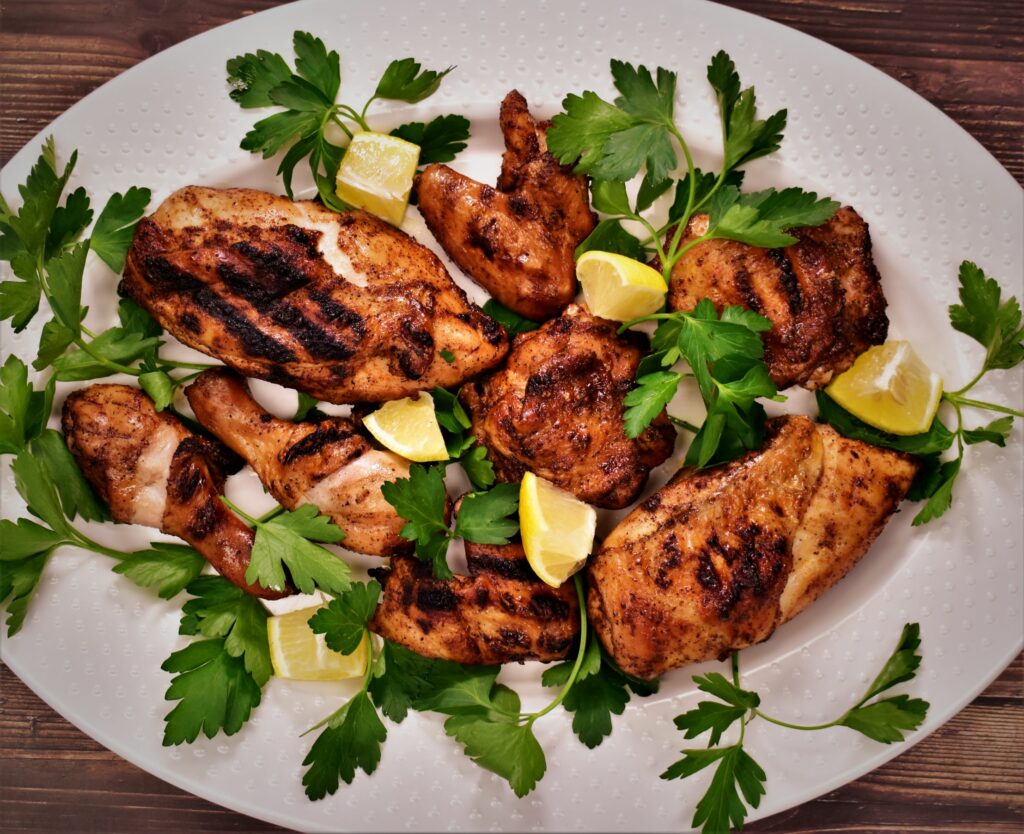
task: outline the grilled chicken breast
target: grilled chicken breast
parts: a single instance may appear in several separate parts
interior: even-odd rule
[[[790,230],[799,242],[783,249],[763,249],[732,241],[717,240],[700,243],[684,255],[674,267],[670,281],[669,306],[674,310],[691,311],[702,298],[709,298],[719,310],[734,304],[754,310],[772,321],[772,329],[763,335],[767,368],[780,389],[798,384],[811,389],[825,386],[833,376],[849,368],[862,351],[887,339],[888,321],[881,280],[873,260],[868,224],[850,207],[844,207],[823,226]],[[684,242],[700,236],[707,230],[707,214],[694,216],[684,234]]]
[[[433,578],[430,565],[411,557],[393,558],[390,567],[370,571],[383,585],[382,601],[368,627],[381,636],[428,657],[451,660],[459,663],[490,665],[532,659],[549,661],[564,658],[579,631],[579,605],[572,582],[553,590],[534,575],[519,543],[493,547],[465,542],[469,575],[443,580]]]
[[[771,420],[764,448],[725,465],[699,472],[685,470],[631,513],[613,530],[589,565],[588,614],[604,646],[624,672],[650,679],[682,665],[718,658],[766,639],[778,625],[789,620],[844,576],[866,552],[906,494],[919,465],[909,456],[841,437],[832,428],[799,416]]]
[[[503,328],[470,303],[432,252],[398,229],[362,211],[336,214],[311,201],[296,201],[250,189],[215,189],[190,186],[173,193],[152,216],[139,222],[119,290],[143,306],[160,324],[185,344],[216,357],[244,375],[266,379],[335,403],[388,400],[437,386],[453,386],[498,363],[508,348]],[[455,355],[453,363],[441,357],[442,350]]]
[[[442,164],[428,165],[416,180],[418,207],[431,231],[455,263],[502,304],[528,318],[541,321],[556,315],[576,297],[574,250],[595,227],[596,215],[590,210],[587,180],[561,165],[546,150],[546,124],[533,120],[524,97],[514,89],[502,100],[500,122],[506,145],[497,190],[467,177]]]
[[[585,308],[573,304],[558,318],[531,332],[517,336],[505,367],[488,378],[464,386],[460,394],[471,415],[473,434],[487,449],[499,481],[517,482],[528,469],[589,503],[608,508],[623,508],[633,501],[644,487],[651,469],[665,461],[673,450],[675,431],[663,411],[635,441],[625,437],[623,399],[634,384],[635,373],[643,353],[642,337],[633,334],[617,335],[615,323],[592,316]]]
[[[255,534],[221,502],[229,453],[216,443],[194,434],[170,413],[156,411],[151,400],[141,390],[118,384],[96,384],[70,394],[63,407],[62,423],[67,445],[91,485],[109,506],[115,521],[150,526],[185,540],[227,579],[255,596],[278,599],[291,591],[277,591],[246,583],[245,576]]]
[[[245,380],[225,368],[204,371],[184,392],[199,422],[249,464],[273,497],[289,510],[312,503],[347,534],[343,546],[360,553],[383,556],[409,552],[413,544],[398,536],[405,522],[384,499],[379,489],[383,483],[409,477],[409,462],[391,452],[375,450],[348,419],[328,416],[317,421],[292,422],[269,415],[252,397]]]

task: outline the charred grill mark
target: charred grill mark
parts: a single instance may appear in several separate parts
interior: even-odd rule
[[[469,237],[468,244],[480,250],[487,260],[493,261],[499,249],[498,239],[499,235],[498,222],[493,217],[481,226],[473,224],[469,230]]]
[[[305,248],[304,254],[308,259],[315,260],[321,257],[318,248],[318,244],[322,236],[322,232],[311,229],[304,228],[293,224],[287,224],[282,229],[286,238],[293,242]]]
[[[354,433],[351,429],[345,428],[334,422],[322,422],[312,432],[290,446],[282,457],[282,463],[289,466],[305,456],[320,454],[325,445],[345,441],[352,437]],[[361,456],[361,449],[354,457]]]
[[[500,628],[499,633],[502,644],[507,647],[511,647],[523,649],[529,649],[531,645],[531,641],[527,635],[518,629],[504,628]]]
[[[336,301],[327,294],[319,291],[309,290],[308,296],[319,308],[322,315],[331,324],[351,329],[356,339],[361,341],[366,335],[366,327],[364,319],[359,314]]]
[[[259,248],[247,241],[240,241],[231,246],[232,250],[246,259],[256,268],[252,274],[252,279],[271,297],[281,297],[307,284],[309,279],[294,256],[273,245],[266,249]]]
[[[456,610],[458,606],[458,596],[447,586],[440,583],[430,583],[424,585],[417,590],[416,597],[416,603],[419,608],[425,611],[443,611],[448,612]]]
[[[289,331],[306,349],[312,358],[324,360],[345,360],[354,355],[355,351],[350,347],[309,319],[297,308],[281,301],[272,312],[271,317],[274,322]]]
[[[698,555],[697,581],[706,592],[705,601],[722,620],[728,620],[747,590],[753,598],[764,597],[780,578],[787,566],[789,546],[784,537],[765,530],[755,523],[737,524],[735,530],[739,540],[739,547],[723,543],[715,533],[708,537],[705,548]],[[723,577],[715,566],[714,556],[719,557],[728,566]]]
[[[531,615],[542,621],[563,621],[570,615],[570,606],[563,600],[551,594],[539,591],[532,596],[529,607]]]
[[[791,314],[796,315],[802,312],[804,308],[804,299],[791,262],[785,251],[781,249],[772,249],[767,252],[768,256],[778,270],[778,286],[785,298]]]
[[[750,273],[744,266],[740,266],[736,269],[735,276],[735,282],[736,290],[742,300],[743,305],[756,312],[763,313],[763,306],[760,298],[757,294],[752,285]]]
[[[402,330],[406,335],[408,340],[423,351],[432,351],[434,346],[434,341],[432,336],[428,331],[414,327],[412,322],[405,319],[402,323]]]
[[[508,558],[487,554],[471,554],[467,552],[467,564],[471,575],[492,574],[515,580],[528,581],[533,581],[535,577],[525,558]]]
[[[188,294],[194,306],[216,320],[221,322],[229,333],[239,340],[245,352],[253,356],[259,356],[276,363],[294,362],[297,358],[293,351],[268,335],[260,328],[251,323],[243,312],[198,281],[188,278],[188,284],[175,288],[176,292]]]
[[[190,517],[188,523],[188,533],[195,539],[205,539],[214,532],[220,524],[220,511],[218,505],[213,500],[200,505]]]
[[[673,584],[668,574],[682,563],[682,555],[676,533],[672,531],[665,540],[663,546],[664,557],[653,580],[658,587],[665,590]]]
[[[186,330],[194,334],[199,334],[201,331],[201,326],[197,318],[192,313],[184,312],[179,318],[180,325]]]

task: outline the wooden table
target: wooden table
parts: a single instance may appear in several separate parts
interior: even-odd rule
[[[735,0],[731,5],[777,20],[827,41],[870,62],[932,101],[979,139],[1020,183],[1024,180],[1024,9],[1017,0],[991,0],[984,4],[963,0]],[[972,704],[940,730],[882,768],[815,801],[748,827],[750,831],[820,832],[837,831],[1020,832],[1024,827],[1024,666],[1020,657]],[[0,670],[0,831],[274,831],[278,828],[217,807],[171,786],[118,758],[53,712],[4,667]],[[5,162],[56,116],[96,87],[154,53],[221,23],[277,4],[266,0],[103,0],[7,0],[0,11],[0,161]]]

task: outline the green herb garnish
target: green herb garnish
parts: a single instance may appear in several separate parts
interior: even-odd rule
[[[269,158],[286,149],[277,170],[291,199],[294,168],[306,158],[321,201],[332,210],[343,211],[349,208],[336,194],[336,175],[346,148],[328,138],[332,128],[351,139],[356,131],[371,131],[366,116],[373,101],[387,100],[417,103],[435,93],[452,66],[442,71],[425,70],[411,57],[390,62],[373,93],[360,111],[336,101],[341,85],[340,57],[336,51],[328,51],[321,40],[308,32],[294,32],[295,70],[278,54],[260,50],[230,59],[226,66],[231,97],[243,108],[282,107],[286,109],[258,121],[242,140],[241,148]],[[464,146],[469,137],[469,121],[459,115],[438,116],[429,123],[408,123],[397,128],[391,133],[421,146],[420,163],[450,161]]]
[[[902,632],[896,648],[870,686],[856,704],[833,721],[817,725],[798,725],[770,717],[760,710],[761,700],[759,694],[740,688],[738,652],[732,655],[732,681],[715,672],[693,678],[699,689],[719,700],[699,702],[696,708],[676,717],[675,724],[689,740],[709,731],[708,749],[683,749],[683,758],[669,766],[660,776],[666,780],[686,778],[717,762],[716,770],[707,791],[697,805],[692,825],[702,827],[703,832],[726,832],[733,827],[742,828],[749,807],[756,808],[765,792],[766,773],[744,750],[743,744],[748,724],[756,717],[790,729],[810,731],[842,726],[853,729],[875,740],[886,744],[904,740],[906,733],[917,729],[925,719],[929,705],[926,701],[901,695],[875,700],[878,695],[898,684],[913,679],[921,662],[919,625],[907,623]],[[737,722],[740,726],[738,740],[730,745],[718,746],[724,733]]]

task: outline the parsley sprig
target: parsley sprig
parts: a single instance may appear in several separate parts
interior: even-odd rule
[[[685,374],[671,369],[682,359],[688,363],[695,378],[707,411],[707,416],[688,449],[685,463],[699,468],[729,460],[748,450],[760,448],[766,416],[758,398],[782,399],[762,360],[764,349],[760,334],[770,328],[770,321],[753,312],[736,306],[726,308],[719,317],[712,302],[704,298],[693,311],[655,314],[624,324],[622,330],[642,321],[655,320],[658,326],[652,338],[652,353],[642,361],[637,373],[637,386],[623,399],[626,406],[624,417],[627,437],[638,437],[674,396]]]
[[[942,393],[942,402],[952,407],[956,420],[955,429],[950,430],[937,415],[927,433],[911,436],[896,436],[873,428],[846,411],[824,392],[816,392],[820,418],[845,436],[921,456],[923,465],[908,495],[908,499],[926,502],[911,523],[918,526],[942,516],[952,505],[954,483],[961,472],[966,446],[988,442],[1004,448],[1012,430],[1014,417],[1024,417],[1024,412],[1004,405],[977,400],[967,395],[989,372],[1014,368],[1024,361],[1024,331],[1020,306],[1015,296],[1003,301],[1000,285],[973,262],[963,261],[959,267],[960,303],[949,306],[950,323],[954,329],[969,336],[986,349],[980,369],[968,383],[959,389]],[[982,426],[966,428],[964,409],[977,409],[1003,415]],[[956,443],[957,457],[943,461],[941,456]]]
[[[469,493],[463,497],[453,530],[447,518],[448,499],[445,487],[443,465],[426,467],[414,463],[410,468],[410,477],[383,484],[380,489],[385,499],[407,523],[400,532],[401,537],[415,542],[415,552],[419,559],[432,565],[433,575],[440,579],[449,579],[453,575],[447,564],[447,553],[450,542],[457,537],[476,543],[506,545],[518,531],[518,484],[497,484],[490,489]]]
[[[541,710],[523,713],[518,693],[497,681],[500,666],[464,666],[450,661],[429,659],[387,640],[369,660],[359,691],[337,710],[310,730],[325,727],[314,743],[303,765],[309,766],[302,781],[311,800],[337,792],[341,782],[351,783],[358,768],[369,774],[376,769],[387,732],[378,712],[399,724],[411,710],[436,712],[446,716],[444,729],[478,765],[506,779],[515,794],[521,797],[532,791],[547,769],[545,754],[534,733],[533,724],[562,705],[574,714],[573,727],[583,744],[594,748],[611,732],[611,714],[621,714],[629,697],[626,687],[643,696],[656,691],[658,684],[630,678],[615,668],[588,631],[582,579],[573,577],[580,605],[581,633],[576,658],[548,669],[543,680],[545,686],[561,686],[559,694]],[[371,636],[367,626],[375,610],[381,587],[374,581],[358,584],[310,618],[310,628],[323,635],[331,649],[349,654]]]
[[[796,227],[821,225],[832,216],[840,204],[797,188],[740,194],[743,165],[779,150],[788,113],[783,109],[763,120],[758,119],[754,87],[743,89],[734,63],[722,50],[712,58],[706,76],[715,94],[720,117],[723,149],[722,170],[717,174],[696,169],[689,146],[674,118],[677,73],[659,67],[654,77],[646,67],[611,60],[611,74],[619,95],[611,104],[590,91],[563,99],[564,112],[555,116],[548,132],[548,148],[564,164],[575,164],[575,171],[591,175],[593,206],[606,216],[577,250],[577,256],[592,249],[617,252],[642,261],[655,253],[667,282],[678,260],[693,247],[707,240],[728,239],[763,247],[782,247],[797,242],[786,230]],[[686,175],[676,182],[673,201],[666,221],[657,227],[645,215],[657,199],[671,188],[678,159],[673,141],[680,147],[686,164]],[[690,219],[700,211],[708,214],[708,229],[685,245],[682,237]],[[646,240],[639,240],[621,226],[623,219],[640,224],[648,233]],[[645,170],[635,201],[631,203],[624,185]]]
[[[476,437],[469,433],[471,421],[456,394],[437,386],[432,393],[436,416],[442,432],[450,459],[445,464],[456,462],[462,467],[474,488],[481,491],[495,484],[493,465],[489,460],[486,447],[476,444]]]
[[[41,300],[45,299],[53,316],[42,326],[37,356],[32,365],[37,371],[52,367],[56,381],[88,380],[120,373],[135,377],[161,410],[169,405],[175,388],[193,378],[210,364],[175,361],[159,356],[161,329],[148,314],[129,300],[122,300],[118,310],[120,324],[97,334],[86,323],[88,308],[82,306],[81,299],[88,252],[93,251],[113,272],[121,273],[136,225],[149,203],[150,189],[133,187],[111,196],[100,213],[87,240],[81,237],[94,218],[88,194],[81,186],[61,200],[78,158],[74,151],[63,169],[58,167],[53,139],[48,138],[25,183],[19,187],[23,205],[15,213],[0,196],[0,261],[8,262],[15,279],[0,283],[0,320],[10,319],[15,332],[23,331],[39,312]],[[190,370],[188,375],[173,377],[178,369]]]
[[[175,674],[164,698],[179,701],[166,717],[163,744],[167,746],[193,742],[202,731],[209,739],[221,731],[230,736],[238,731],[261,701],[261,690],[272,673],[266,622],[268,614],[259,601],[220,576],[202,576],[188,583],[187,591],[193,598],[184,604],[179,634],[204,637],[171,654],[160,668]]]
[[[913,679],[920,664],[920,630],[918,624],[906,624],[895,649],[858,702],[834,720],[816,725],[799,725],[771,717],[762,712],[760,695],[740,687],[739,654],[734,652],[731,659],[732,681],[716,672],[693,678],[699,689],[718,700],[698,702],[697,707],[676,717],[674,722],[688,740],[709,732],[707,749],[682,749],[683,758],[669,766],[660,776],[667,780],[686,778],[714,764],[716,769],[708,789],[696,806],[692,825],[702,827],[703,832],[727,832],[733,827],[741,829],[749,807],[757,808],[765,792],[766,772],[743,748],[748,723],[757,718],[791,729],[810,731],[842,726],[858,731],[872,739],[886,744],[904,740],[906,734],[917,729],[925,719],[929,705],[926,701],[901,695],[877,699],[880,694],[899,684]],[[739,721],[739,736],[733,744],[718,747],[724,733]]]
[[[246,582],[275,590],[283,590],[287,585],[286,567],[291,580],[300,592],[309,594],[319,589],[332,594],[344,593],[351,585],[351,568],[347,563],[318,543],[340,543],[346,534],[312,504],[306,504],[291,512],[279,507],[260,518],[252,517],[222,495],[222,502],[240,516],[256,531],[249,563],[245,576]]]
[[[226,69],[231,98],[244,108],[282,107],[286,109],[258,121],[242,140],[241,148],[269,158],[286,149],[277,169],[289,197],[293,197],[292,184],[294,169],[306,158],[321,200],[328,207],[340,212],[349,208],[335,193],[335,179],[346,148],[330,138],[332,129],[350,140],[357,130],[370,131],[367,116],[371,105],[378,99],[416,103],[432,95],[453,67],[440,71],[424,69],[411,57],[390,62],[369,99],[361,109],[336,101],[341,85],[340,56],[335,50],[328,51],[322,41],[309,33],[296,31],[293,36],[295,63],[294,71],[281,55],[264,50],[240,55],[227,61]],[[451,161],[469,138],[469,120],[457,115],[442,115],[425,124],[417,122],[401,125],[391,133],[421,146],[420,164]]]

